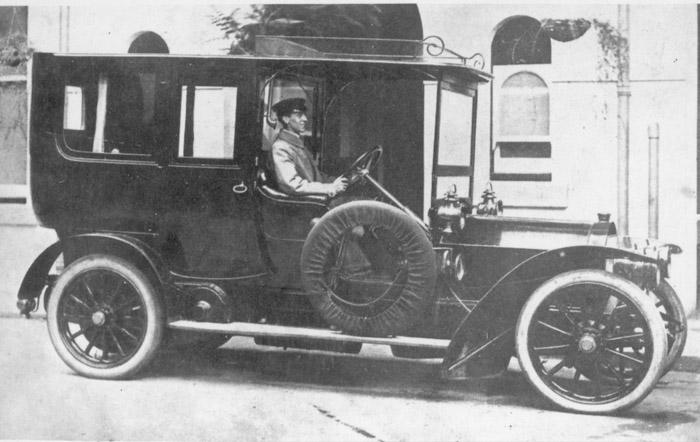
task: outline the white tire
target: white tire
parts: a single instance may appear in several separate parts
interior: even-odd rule
[[[599,270],[578,270],[560,274],[547,281],[534,291],[522,309],[516,327],[516,351],[522,370],[533,387],[556,406],[570,411],[595,414],[611,413],[632,407],[649,394],[663,372],[667,350],[664,324],[651,299],[635,284],[616,275]]]
[[[57,280],[48,302],[47,321],[49,335],[56,351],[63,361],[78,374],[88,377],[103,379],[118,379],[132,377],[145,367],[155,355],[162,339],[165,322],[165,315],[161,300],[147,276],[132,264],[120,258],[107,255],[95,254],[83,257],[70,264]]]

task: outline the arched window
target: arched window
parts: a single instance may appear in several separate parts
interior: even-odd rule
[[[543,30],[540,21],[528,16],[518,16],[510,18],[503,22],[497,31],[492,42],[492,65],[531,64],[551,64],[551,39]]]
[[[128,50],[129,53],[169,53],[169,49],[164,39],[154,32],[146,31],[137,35],[132,41]]]
[[[491,157],[491,179],[511,181],[552,181],[551,163],[552,151],[550,136],[550,92],[547,79],[551,61],[551,39],[542,29],[539,21],[533,18],[524,16],[517,16],[505,20],[497,30],[492,43],[493,72],[496,79],[493,84],[494,91],[493,114],[493,145]]]

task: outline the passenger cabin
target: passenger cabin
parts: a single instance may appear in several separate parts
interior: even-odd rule
[[[269,169],[269,148],[280,128],[271,106],[282,98],[305,98],[310,122],[306,137],[322,171],[335,176],[344,172],[356,157],[374,145],[382,145],[384,156],[373,176],[403,204],[424,217],[431,202],[455,182],[461,196],[473,197],[474,132],[478,82],[489,80],[479,55],[468,59],[448,51],[439,40],[419,42],[327,39],[266,37],[259,44],[267,53],[258,56],[90,55],[36,53],[34,59],[30,136],[32,197],[36,214],[42,225],[56,229],[60,237],[87,232],[122,232],[139,238],[163,255],[173,272],[192,277],[245,278],[267,273],[281,287],[298,287],[297,260],[312,219],[326,212],[328,202],[321,198],[292,198],[279,191]]]

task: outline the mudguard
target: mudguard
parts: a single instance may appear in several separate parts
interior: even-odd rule
[[[558,274],[576,269],[604,269],[606,259],[626,259],[637,262],[656,263],[654,259],[630,251],[605,247],[587,245],[550,250],[535,255],[524,261],[503,276],[488,290],[475,307],[462,322],[453,335],[442,366],[442,375],[447,378],[458,379],[493,376],[505,371],[514,348],[515,326],[520,312],[524,304],[533,291],[545,281]]]
[[[50,270],[58,257],[62,252],[62,245],[60,241],[57,241],[42,252],[34,261],[26,272],[19,289],[17,296],[19,300],[24,300],[36,298],[40,295],[42,290],[48,283],[47,277]]]
[[[94,253],[110,253],[128,259],[155,277],[158,282],[162,284],[168,280],[169,274],[167,267],[156,251],[143,241],[130,235],[109,233],[87,233],[64,238],[45,249],[35,260],[29,268],[23,279],[18,292],[18,300],[31,300],[39,297],[44,289],[49,283],[49,273],[56,260],[65,251],[69,249],[74,257]],[[21,311],[22,315],[29,312]],[[22,303],[18,302],[18,306]]]

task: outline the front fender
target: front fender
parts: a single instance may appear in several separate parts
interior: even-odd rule
[[[40,296],[45,287],[50,283],[49,272],[60,255],[68,250],[73,259],[89,254],[98,253],[112,254],[129,260],[148,273],[158,284],[165,284],[170,276],[167,267],[157,252],[143,241],[128,235],[104,233],[87,233],[63,238],[45,249],[34,261],[26,272],[19,289],[17,297],[20,313],[26,315],[37,305],[36,299]]]
[[[527,259],[502,276],[486,293],[459,326],[453,335],[444,360],[442,370],[444,376],[448,378],[464,378],[492,376],[505,370],[513,350],[515,335],[514,331],[517,320],[524,303],[537,287],[547,280],[558,274],[577,269],[605,269],[607,259],[625,259],[638,262],[655,263],[653,259],[626,250],[589,245],[569,247],[542,252]]]

